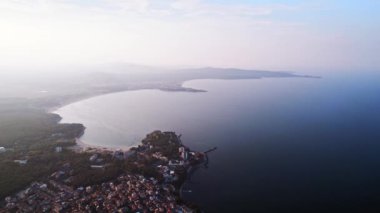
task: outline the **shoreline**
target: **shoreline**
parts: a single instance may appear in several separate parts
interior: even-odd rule
[[[47,107],[45,110],[46,113],[58,115],[61,119],[56,123],[61,124],[68,124],[61,121],[63,117],[57,112],[59,109],[74,103],[82,101],[93,98],[111,94],[127,92],[131,91],[148,90],[156,90],[168,92],[208,92],[205,90],[199,89],[189,88],[182,86],[187,82],[197,80],[205,80],[203,79],[194,79],[190,80],[184,81],[179,84],[178,88],[174,89],[156,88],[138,88],[130,89],[132,88],[127,88],[123,90],[118,90],[112,91],[96,94],[82,95],[84,96],[78,95],[77,99],[72,100],[62,101],[64,103],[60,103],[55,106]],[[98,151],[105,152],[127,151],[134,147],[138,146],[138,145],[126,147],[121,146],[119,147],[109,147],[102,145],[92,145],[80,139],[85,133],[85,128],[82,136],[76,138],[75,142],[76,144],[70,147],[73,151],[80,152],[87,152],[85,151],[94,152]],[[82,125],[86,128],[83,123],[77,123]]]
[[[58,110],[58,109],[74,103],[100,96],[131,91],[148,90],[157,90],[167,92],[207,92],[206,90],[186,87],[182,86],[187,82],[199,80],[207,80],[205,79],[190,79],[192,80],[188,80],[178,83],[178,85],[174,85],[173,87],[170,87],[170,85],[166,87],[159,87],[151,86],[153,87],[146,86],[131,88],[129,87],[121,89],[112,89],[111,87],[109,91],[101,91],[97,93],[87,94],[80,94],[74,95],[71,97],[62,98],[62,100],[59,100],[55,103],[49,103],[41,107],[48,113],[53,113]],[[52,105],[53,106],[48,106],[48,105]]]
[[[200,80],[223,80],[227,81],[236,80],[258,80],[263,78],[254,77],[256,78],[240,78],[234,79],[212,78],[199,78],[191,79],[180,82],[170,85],[164,86],[156,86],[150,87],[152,86],[134,87],[129,87],[121,89],[116,89],[112,90],[112,88],[108,91],[102,91],[98,93],[88,94],[79,94],[75,97],[64,99],[58,103],[52,104],[55,106],[47,106],[43,107],[46,113],[55,114],[59,116],[62,121],[62,117],[57,111],[61,108],[71,104],[93,98],[100,96],[131,91],[148,90],[156,90],[168,92],[207,92],[207,90],[191,88],[192,87],[184,87],[184,84],[188,82]],[[124,149],[128,150],[135,146],[125,147],[111,147],[96,145],[91,145],[79,139],[82,137],[79,137],[77,142],[78,146],[82,147],[84,149],[98,149],[107,151],[124,150]],[[320,78],[315,76],[299,75],[294,75],[293,77],[316,78]],[[280,77],[263,77],[266,78],[282,78]],[[60,120],[58,123],[62,123]],[[83,125],[82,123],[78,123]]]
[[[75,141],[76,144],[70,147],[70,149],[76,152],[85,152],[94,153],[99,152],[110,153],[118,151],[121,151],[126,152],[132,150],[130,149],[137,146],[123,147],[111,147],[96,145],[91,145],[87,143],[86,143],[80,138],[76,138]]]
[[[157,130],[146,135],[140,145],[128,152],[115,151],[110,153],[102,149],[98,149],[93,152],[73,155],[44,177],[31,184],[17,193],[6,198],[5,208],[11,212],[32,208],[37,212],[55,209],[71,212],[77,212],[90,209],[96,209],[100,211],[113,212],[128,209],[132,212],[151,212],[158,209],[162,212],[202,212],[197,204],[184,199],[181,195],[181,189],[186,180],[189,169],[204,162],[204,152],[193,151],[182,143],[179,135],[174,132],[164,132]],[[161,193],[163,197],[150,196]],[[66,152],[61,151],[55,155],[61,155]],[[76,158],[80,157],[80,164]],[[78,139],[78,144],[82,143]]]
[[[78,153],[108,154],[112,154],[120,151],[126,153],[131,151],[136,148],[140,147],[139,142],[135,146],[125,147],[121,146],[115,147],[110,147],[99,145],[92,145],[82,140],[81,138],[85,132],[84,128],[83,134],[75,139],[75,145],[68,147],[68,149]],[[183,189],[190,177],[192,172],[198,169],[200,164],[203,164],[208,161],[208,157],[206,153],[201,152],[204,156],[202,161],[195,164],[190,164],[186,166],[185,174],[185,178],[176,188],[178,194],[178,198],[182,201],[188,204],[195,205],[198,210],[202,212],[198,205],[189,201],[184,198],[183,193]],[[57,114],[61,119],[57,122],[61,124],[62,117],[59,113],[55,112],[60,108],[73,103],[95,97],[115,93],[131,91],[135,90],[124,90],[126,91],[121,91],[109,93],[105,94],[97,95],[80,100],[57,107],[52,111],[48,113]]]

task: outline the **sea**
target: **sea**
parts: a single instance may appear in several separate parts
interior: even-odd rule
[[[205,90],[208,92],[171,92],[156,90],[141,90],[120,92],[98,96],[64,106],[55,112],[61,115],[63,123],[83,123],[87,129],[81,140],[88,144],[114,148],[136,146],[146,134],[154,130],[173,131],[182,135],[182,142],[194,150],[204,151],[217,146],[215,151],[209,153],[209,161],[207,165],[202,165],[193,172],[184,186],[183,198],[196,203],[206,212],[256,212],[260,213],[303,212],[307,213],[320,212],[380,212],[380,72],[362,71],[350,72],[322,72],[320,78],[273,78],[234,80],[194,80],[183,83],[185,87]]]

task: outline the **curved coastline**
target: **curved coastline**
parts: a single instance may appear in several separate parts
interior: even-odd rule
[[[205,90],[201,89],[197,89],[189,87],[184,87],[184,84],[192,81],[203,80],[208,80],[206,79],[190,79],[192,80],[187,80],[182,82],[177,85],[170,85],[164,86],[166,85],[156,86],[144,86],[132,88],[128,87],[120,89],[109,89],[109,91],[103,91],[96,93],[97,92],[90,94],[80,94],[72,96],[65,97],[60,100],[56,101],[50,106],[45,107],[45,111],[48,113],[53,113],[58,110],[58,109],[71,104],[89,99],[101,96],[106,95],[117,93],[121,93],[130,91],[149,90],[156,90],[168,92],[208,92]]]
[[[207,92],[206,90],[183,86],[188,82],[202,80],[242,80],[255,80],[266,78],[290,78],[294,77],[309,78],[320,78],[319,76],[299,75],[289,72],[258,71],[246,70],[227,68],[216,68],[208,67],[206,68],[181,70],[178,74],[183,75],[185,71],[189,73],[193,73],[193,76],[183,76],[179,79],[174,81],[152,82],[142,82],[139,84],[128,84],[117,86],[111,86],[103,88],[100,90],[94,89],[95,92],[90,92],[74,95],[68,95],[64,97],[47,101],[47,107],[45,106],[46,113],[60,114],[56,112],[61,108],[68,105],[85,100],[104,95],[131,91],[146,90],[159,90],[167,92]],[[85,144],[95,148],[110,148],[105,146],[94,146],[82,141]]]
[[[120,151],[126,152],[131,151],[132,148],[136,149],[139,145],[130,146],[126,147],[122,146],[114,147],[109,147],[102,145],[93,145],[81,139],[84,133],[75,139],[76,144],[69,148],[76,152],[100,153],[106,153],[111,154]],[[180,184],[177,189],[178,191],[178,195],[181,200],[186,201],[183,197],[183,188],[189,180],[191,173],[195,172],[199,167],[202,163],[207,163],[208,159],[207,153],[205,153],[202,161],[195,164],[189,164],[185,172],[185,178]],[[62,117],[57,111],[61,108],[71,104],[89,99],[99,97],[104,95],[108,95],[118,93],[141,90],[161,90],[163,89],[158,88],[154,89],[140,89],[130,90],[118,91],[102,94],[95,95],[90,97],[83,98],[83,99],[68,103],[55,108],[50,109],[49,113],[57,114],[61,119],[58,123],[66,123],[61,121]],[[181,85],[182,89],[184,84],[193,81],[197,80],[190,80],[182,83]],[[207,92],[204,90],[195,90],[198,92]],[[184,90],[178,90],[181,91],[188,92],[190,91]],[[173,92],[173,91],[162,90],[168,92]],[[196,79],[199,80],[206,80],[204,79]]]
[[[86,100],[99,97],[101,96],[132,91],[149,90],[156,90],[168,92],[208,92],[205,90],[199,89],[189,88],[182,86],[186,83],[193,81],[202,80],[206,79],[194,79],[192,80],[185,81],[180,84],[177,90],[166,90],[162,88],[156,87],[158,88],[147,88],[127,89],[123,90],[111,91],[106,93],[96,94],[91,95],[87,97],[87,96],[77,99],[79,100],[67,101],[62,101],[65,102],[57,106],[49,107],[46,111],[47,113],[59,115],[60,119],[57,123],[66,123],[62,121],[62,115],[57,112],[59,109],[72,104]],[[117,150],[127,151],[136,146],[137,145],[131,146],[126,146],[110,147],[103,145],[94,145],[82,140],[82,136],[84,135],[86,130],[83,133],[80,137],[76,138],[76,145],[73,146],[72,149],[79,152],[84,151],[98,151],[113,152]],[[77,123],[83,125],[85,129],[86,126],[82,123]]]

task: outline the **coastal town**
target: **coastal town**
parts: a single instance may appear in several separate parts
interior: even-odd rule
[[[46,177],[32,183],[24,189],[11,196],[7,196],[4,201],[4,207],[0,212],[131,212],[176,212],[180,213],[199,212],[199,207],[181,199],[180,194],[181,186],[187,178],[188,172],[193,166],[205,163],[207,158],[206,153],[193,151],[182,144],[180,136],[173,132],[154,131],[146,136],[139,145],[128,150],[103,151],[98,149],[86,150],[86,163],[82,165],[83,169],[79,169],[77,164],[68,160],[60,165],[58,169]],[[70,148],[55,147],[54,152],[58,155]],[[98,175],[100,179],[92,178],[91,174]],[[84,173],[90,174],[84,177]]]

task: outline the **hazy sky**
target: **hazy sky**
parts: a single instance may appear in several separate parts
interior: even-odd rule
[[[125,62],[141,64],[175,66],[180,65],[229,67],[288,70],[307,70],[326,69],[345,70],[380,69],[380,0],[312,0],[308,1],[290,0],[277,1],[251,0],[237,0],[231,1],[203,0],[0,0],[0,66],[25,66],[63,64],[89,64],[115,62]]]

